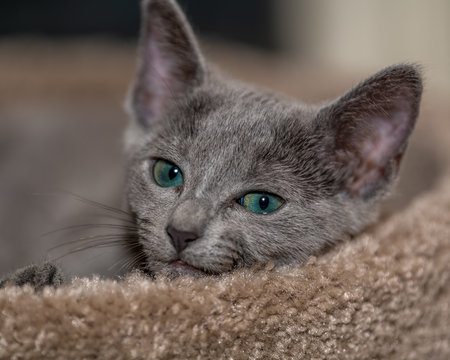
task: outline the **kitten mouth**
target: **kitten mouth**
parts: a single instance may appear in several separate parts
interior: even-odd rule
[[[179,275],[191,275],[196,276],[207,275],[207,273],[201,269],[200,269],[189,264],[181,260],[177,260],[170,263],[170,267],[173,271]]]

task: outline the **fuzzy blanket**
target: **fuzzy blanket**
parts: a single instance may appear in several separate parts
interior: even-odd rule
[[[450,181],[443,181],[435,190],[423,196],[401,213],[386,219],[351,241],[345,242],[329,253],[294,269],[270,269],[241,271],[218,279],[180,279],[170,282],[164,279],[154,281],[134,275],[122,282],[83,279],[74,281],[72,285],[57,290],[45,289],[42,294],[35,294],[30,289],[8,288],[0,292],[0,359],[7,359],[236,359],[298,358],[313,359],[450,359]]]

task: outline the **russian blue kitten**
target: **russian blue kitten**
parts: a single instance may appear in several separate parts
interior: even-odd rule
[[[297,264],[340,240],[358,232],[375,219],[379,202],[386,195],[398,172],[400,162],[418,114],[422,87],[418,69],[410,65],[398,65],[387,68],[367,79],[338,99],[319,106],[306,105],[253,87],[223,78],[209,68],[200,51],[192,31],[180,9],[173,0],[147,0],[142,3],[143,20],[140,39],[138,72],[130,93],[128,108],[132,118],[126,137],[126,151],[128,159],[127,199],[139,229],[139,241],[145,256],[145,268],[149,273],[190,274],[217,274],[258,263]]]
[[[175,1],[154,0],[143,2],[143,22],[139,52],[139,69],[132,92],[130,108],[133,120],[127,136],[127,152],[129,156],[128,199],[131,210],[136,214],[147,265],[150,272],[186,270],[222,273],[240,266],[270,262],[281,264],[299,263],[328,245],[358,232],[375,218],[378,204],[386,193],[398,172],[399,164],[417,116],[422,87],[419,73],[415,67],[408,65],[393,66],[382,71],[368,79],[337,100],[322,106],[310,106],[222,78],[210,70],[204,60],[191,30]]]

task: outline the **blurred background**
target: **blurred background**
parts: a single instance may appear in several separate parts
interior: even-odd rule
[[[122,103],[135,69],[135,50],[139,25],[139,4],[137,0],[60,0],[22,1],[2,0],[0,7],[0,274],[22,265],[74,252],[58,260],[69,274],[81,276],[95,272],[109,276],[120,274],[126,259],[120,247],[114,246],[77,252],[80,244],[69,244],[49,252],[52,247],[86,236],[85,229],[60,233],[44,234],[57,229],[77,224],[111,221],[113,219],[91,220],[99,209],[69,195],[47,195],[68,191],[118,208],[123,207],[122,134],[127,122]],[[365,77],[390,64],[401,62],[422,63],[427,83],[421,115],[402,169],[403,174],[397,194],[385,206],[384,216],[400,210],[421,194],[431,189],[448,168],[450,135],[449,117],[450,73],[450,2],[443,0],[379,0],[327,0],[255,0],[237,1],[180,0],[208,58],[232,76],[280,91],[308,102],[317,102],[336,97]]]

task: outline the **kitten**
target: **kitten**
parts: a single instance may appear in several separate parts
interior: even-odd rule
[[[178,5],[172,0],[147,0],[142,3],[143,20],[140,39],[138,72],[130,93],[128,107],[132,120],[126,135],[126,152],[128,160],[128,183],[126,193],[130,210],[135,216],[141,250],[145,256],[145,270],[150,273],[187,274],[218,274],[254,264],[271,262],[277,265],[297,264],[340,240],[359,232],[376,218],[378,205],[388,192],[398,173],[400,162],[418,114],[422,87],[420,73],[414,65],[398,65],[387,68],[367,79],[341,97],[323,105],[311,106],[243,84],[223,78],[211,69],[204,60],[192,31]],[[53,270],[53,278],[62,279],[53,266],[44,265]],[[36,266],[34,271],[39,273],[43,266]]]

